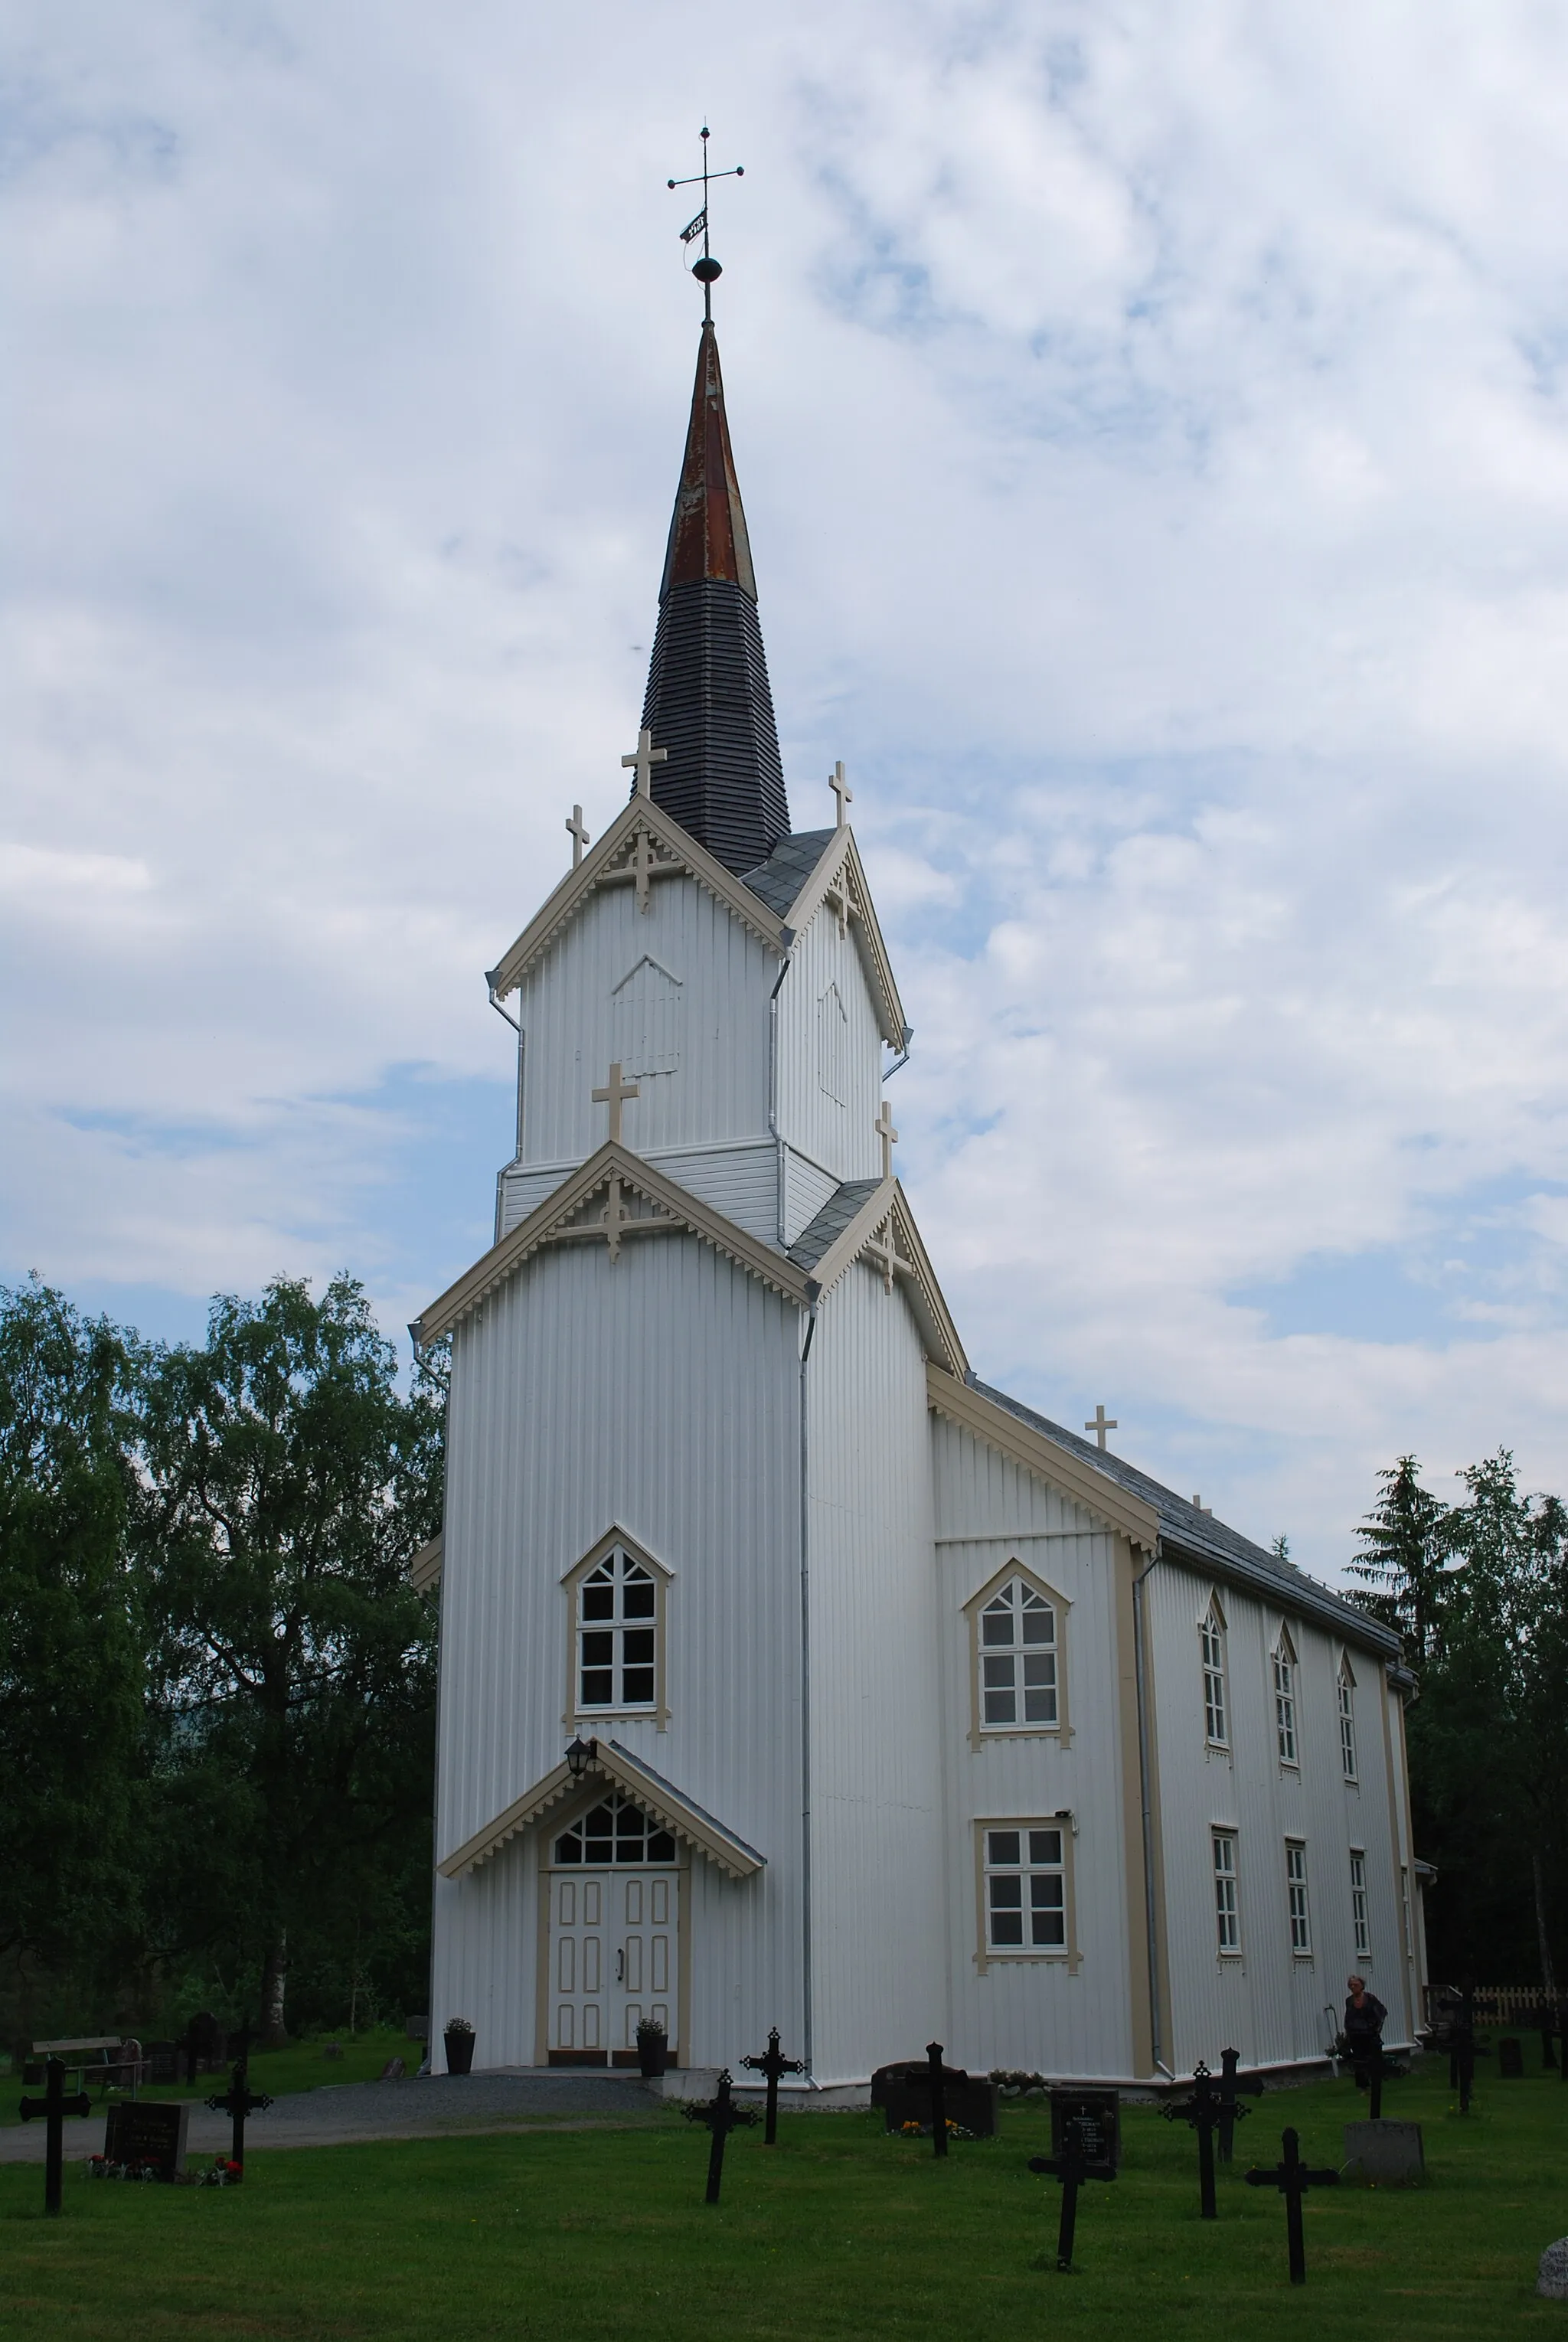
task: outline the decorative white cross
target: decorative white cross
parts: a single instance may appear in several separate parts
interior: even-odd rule
[[[1107,1434],[1110,1429],[1119,1427],[1118,1420],[1106,1416],[1103,1402],[1098,1402],[1095,1419],[1084,1422],[1084,1429],[1095,1433],[1098,1446],[1103,1453],[1107,1447]]]
[[[649,833],[640,827],[636,834],[632,866],[634,875],[637,905],[640,912],[646,914],[650,904],[650,876],[659,866]]]
[[[845,805],[853,801],[854,794],[845,781],[844,762],[836,761],[833,775],[829,778],[829,786],[836,798],[836,816],[835,827],[843,829],[846,825]]]
[[[607,1086],[594,1088],[591,1094],[594,1103],[606,1103],[608,1109],[608,1138],[611,1143],[622,1144],[622,1113],[624,1101],[640,1096],[640,1090],[636,1085],[623,1083],[621,1064],[616,1062],[610,1065]]]
[[[614,1263],[618,1259],[622,1229],[630,1223],[634,1216],[624,1208],[622,1183],[618,1176],[613,1176],[608,1183],[604,1207],[598,1225],[603,1228],[607,1239],[610,1260]]]
[[[899,1135],[892,1123],[889,1106],[885,1097],[882,1102],[879,1116],[874,1126],[882,1141],[883,1163],[882,1176],[884,1181],[892,1177],[892,1148]]]
[[[583,822],[581,804],[574,804],[571,817],[564,826],[573,837],[573,869],[576,869],[580,865],[583,851],[590,842],[590,836]]]
[[[882,1271],[887,1294],[894,1291],[894,1271],[899,1263],[891,1213],[866,1247],[867,1253]]]
[[[644,728],[639,732],[637,748],[634,753],[623,756],[621,761],[623,767],[635,769],[634,793],[651,798],[652,766],[667,761],[668,749],[653,747],[651,730]]]

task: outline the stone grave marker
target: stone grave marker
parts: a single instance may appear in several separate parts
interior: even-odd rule
[[[1345,2124],[1343,2134],[1347,2177],[1373,2187],[1419,2185],[1424,2178],[1423,2137],[1420,2124],[1381,2117]]]
[[[157,2180],[172,2184],[184,2170],[191,2102],[139,2101],[111,2106],[106,2114],[104,2161],[111,2165],[150,2169]]]
[[[404,2078],[406,2075],[406,2067],[404,2059],[400,2057],[394,2057],[386,2061],[379,2078],[384,2081],[388,2081]]]
[[[1536,2289],[1537,2295],[1549,2299],[1568,2301],[1568,2236],[1548,2246],[1540,2259]]]
[[[895,2134],[910,2122],[932,2126],[934,2153],[944,2156],[947,2145],[946,2121],[955,2122],[976,2137],[994,2137],[997,2126],[998,2086],[988,2077],[972,2076],[963,2069],[950,2068],[942,2064],[941,2045],[929,2045],[925,2061],[894,2064],[876,2070],[872,2078],[871,2104],[884,2110],[886,2131]],[[940,2074],[941,2128],[933,2124],[934,2077]]]

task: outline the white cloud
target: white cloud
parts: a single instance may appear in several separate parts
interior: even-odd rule
[[[195,1292],[291,1267],[364,1266],[389,1310],[446,1276],[487,1216],[494,1160],[444,1106],[510,1069],[479,976],[559,873],[571,802],[602,826],[637,715],[692,355],[694,305],[674,274],[678,173],[711,106],[716,159],[748,165],[714,202],[726,374],[797,820],[827,817],[820,775],[841,755],[918,1040],[896,1094],[906,1177],[978,1363],[1073,1418],[1106,1396],[1131,1452],[1323,1569],[1338,1563],[1379,1461],[1413,1446],[1443,1472],[1507,1438],[1537,1480],[1559,1480],[1568,1161],[1562,813],[1568,720],[1568,303],[1561,270],[1568,31],[1532,5],[1336,8],[822,6],[720,22],[695,6],[424,12],[400,0],[58,8],[14,8],[0,231],[25,372],[10,412],[15,558],[4,605],[7,1266]]]

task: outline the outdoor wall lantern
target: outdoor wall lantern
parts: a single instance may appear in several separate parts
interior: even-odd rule
[[[580,1780],[596,1756],[596,1740],[584,1743],[580,1736],[575,1737],[566,1749],[565,1756],[570,1773],[574,1780]]]

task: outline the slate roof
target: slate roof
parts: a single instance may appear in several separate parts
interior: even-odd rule
[[[784,916],[817,865],[835,831],[829,828],[789,834],[780,839],[766,860],[743,875],[743,883],[781,918]]]
[[[809,1275],[881,1184],[877,1178],[844,1183],[835,1190],[788,1251],[788,1259]]]
[[[1223,1524],[1110,1451],[1046,1418],[1001,1391],[975,1379],[971,1386],[976,1392],[1109,1477],[1150,1506],[1158,1514],[1162,1549],[1194,1566],[1251,1588],[1286,1608],[1313,1616],[1320,1623],[1375,1648],[1390,1659],[1399,1659],[1402,1648],[1398,1636],[1318,1581]]]

